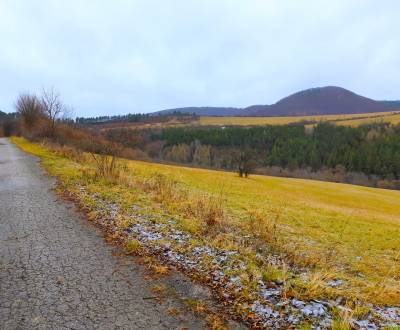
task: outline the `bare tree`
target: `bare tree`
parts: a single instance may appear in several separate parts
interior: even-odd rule
[[[29,129],[33,128],[40,118],[44,117],[43,107],[41,102],[36,95],[30,94],[20,94],[16,102],[15,106],[17,111],[21,116],[26,127]]]
[[[235,155],[236,160],[238,168],[238,173],[240,177],[248,177],[250,173],[257,165],[255,158],[254,152],[250,149],[248,148],[243,148],[245,149],[240,149]]]
[[[67,111],[65,106],[62,102],[59,94],[53,87],[47,90],[44,88],[41,100],[41,104],[43,108],[44,113],[50,121],[51,127],[51,132],[54,133],[56,121],[61,118],[66,111]]]

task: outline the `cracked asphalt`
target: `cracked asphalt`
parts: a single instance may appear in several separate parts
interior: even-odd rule
[[[112,254],[114,248],[105,243],[101,232],[87,221],[75,210],[74,205],[59,199],[52,189],[55,184],[55,180],[44,175],[37,158],[24,153],[3,137],[0,141],[0,329],[177,329],[181,328],[200,329],[205,328],[205,320],[190,313],[181,312],[179,317],[168,314],[167,310],[172,307],[182,310],[186,309],[179,298],[168,299],[164,304],[151,298],[153,282],[143,278],[143,266]],[[184,293],[201,290],[193,285],[180,275],[173,275],[170,281],[178,291],[182,289]]]

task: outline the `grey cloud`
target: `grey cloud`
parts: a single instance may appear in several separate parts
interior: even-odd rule
[[[99,1],[1,0],[0,5],[0,109],[12,112],[14,99],[20,91],[38,91],[44,86],[54,85],[62,94],[66,102],[73,106],[77,115],[96,115],[131,112],[145,112],[172,107],[209,105],[241,106],[273,102],[288,94],[304,88],[326,85],[339,85],[364,95],[378,99],[400,99],[399,82],[400,46],[397,35],[400,28],[400,21],[396,18],[400,8],[399,1],[331,1],[205,0],[201,1],[177,0]]]

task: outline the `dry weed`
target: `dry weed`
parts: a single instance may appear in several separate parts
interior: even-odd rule
[[[257,210],[252,210],[248,212],[248,228],[253,236],[261,239],[266,242],[271,244],[275,244],[278,242],[277,229],[277,220],[272,217],[268,216],[261,212]]]

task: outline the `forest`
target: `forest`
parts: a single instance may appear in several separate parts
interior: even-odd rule
[[[387,186],[397,187],[400,174],[400,127],[388,124],[375,124],[358,127],[347,127],[324,123],[320,123],[314,126],[308,125],[275,125],[255,127],[173,127],[162,129],[134,130],[120,128],[109,130],[105,133],[108,140],[120,143],[129,148],[139,149],[147,156],[157,160],[210,168],[238,170],[240,174],[247,174],[251,172],[270,174],[279,167],[282,176],[312,177],[325,180],[327,173],[336,175],[333,181],[353,182],[356,177],[359,184]],[[346,174],[352,173],[352,178]]]

